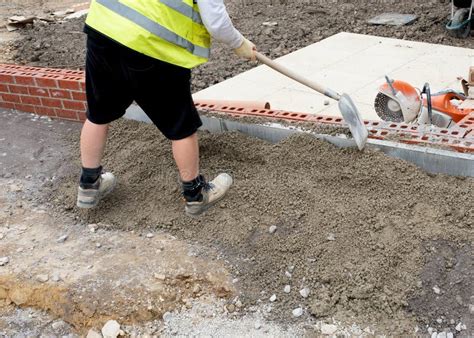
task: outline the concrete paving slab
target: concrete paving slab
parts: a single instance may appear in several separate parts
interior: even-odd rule
[[[349,33],[340,33],[331,37],[279,58],[277,62],[333,89],[340,92],[347,92],[358,105],[364,119],[378,119],[373,107],[373,103],[378,88],[384,81],[384,75],[411,83],[417,87],[422,87],[425,82],[429,82],[434,92],[448,88],[461,89],[456,77],[467,75],[469,66],[474,66],[474,50],[470,49]],[[274,109],[341,116],[336,105],[333,101],[328,107],[324,105],[325,97],[279,74],[266,66],[260,66],[194,94],[195,99],[242,100],[262,100],[269,101]]]

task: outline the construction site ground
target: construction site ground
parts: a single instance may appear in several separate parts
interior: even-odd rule
[[[203,172],[208,178],[224,170],[234,176],[236,182],[227,199],[198,219],[185,217],[169,142],[151,125],[130,121],[118,121],[112,125],[104,166],[117,174],[119,181],[116,191],[95,210],[84,212],[74,207],[79,169],[78,143],[80,124],[0,109],[0,336],[74,336],[100,329],[109,318],[120,322],[125,335],[280,336],[316,336],[321,334],[402,336],[424,334],[467,336],[474,335],[473,179],[428,174],[412,165],[375,151],[343,150],[308,136],[296,136],[274,145],[236,133],[200,134]],[[443,27],[450,10],[447,1],[380,2],[349,2],[334,4],[316,2],[269,6],[267,2],[228,5],[236,26],[272,58],[280,56],[342,31],[379,35],[472,48],[474,39],[459,40],[447,36]],[[2,61],[52,67],[83,68],[84,62],[83,18],[66,22],[42,23],[11,33],[2,30]],[[193,87],[196,92],[254,66],[242,62],[217,43],[211,61],[194,72]],[[421,17],[413,25],[399,28],[369,26],[364,21],[378,13],[393,12],[415,13]],[[39,14],[58,7],[57,2],[12,1],[0,4],[2,20],[13,14]],[[263,26],[267,21],[278,22],[277,26]]]

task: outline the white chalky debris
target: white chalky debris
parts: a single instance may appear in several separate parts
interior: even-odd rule
[[[10,260],[9,257],[1,257],[0,260],[0,266],[4,266],[8,264]]]
[[[278,297],[274,294],[270,297],[269,301],[270,299],[270,302],[275,302],[277,298]]]
[[[119,335],[120,331],[120,325],[117,321],[113,320],[109,320],[103,327],[101,331],[104,338],[115,338]]]
[[[36,276],[36,279],[38,282],[45,283],[49,280],[49,276],[46,274],[40,274]]]
[[[321,333],[325,335],[332,335],[337,332],[338,328],[336,325],[330,324],[322,324],[321,327]]]
[[[271,226],[270,226],[268,231],[269,231],[270,234],[274,234],[277,230],[277,226],[273,225]]]
[[[56,241],[58,243],[63,243],[68,239],[68,235],[62,235],[64,236],[60,236]]]
[[[90,329],[86,337],[87,338],[102,338],[102,335],[94,330],[95,329]]]
[[[293,316],[295,317],[299,317],[303,315],[303,310],[300,306],[300,308],[297,308],[292,311]]]
[[[327,237],[327,240],[330,241],[335,241],[336,239],[334,234],[333,233],[329,233]]]
[[[290,293],[291,291],[291,286],[289,285],[285,285],[284,290],[285,293]]]
[[[435,286],[432,288],[435,294],[439,294],[441,293],[441,289],[437,286]]]
[[[67,325],[64,321],[60,320],[53,322],[51,326],[52,326],[53,330],[58,331],[66,328],[67,326]]]
[[[153,233],[149,233],[145,236],[148,238],[153,238],[154,236],[154,234]]]
[[[95,233],[98,228],[98,225],[96,224],[89,224],[88,227],[90,231],[90,232]]]
[[[160,280],[160,281],[164,281],[166,278],[167,277],[163,274],[155,273],[154,276],[154,278]]]
[[[309,296],[310,290],[308,288],[304,288],[299,291],[300,295],[304,298],[306,298]]]

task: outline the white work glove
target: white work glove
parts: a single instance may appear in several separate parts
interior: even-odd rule
[[[245,38],[243,38],[243,41],[240,47],[234,49],[234,52],[240,57],[248,60],[255,61],[256,59],[255,50],[256,52],[256,47],[252,42]]]

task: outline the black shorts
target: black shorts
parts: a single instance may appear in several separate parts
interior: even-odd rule
[[[179,140],[188,137],[195,133],[202,123],[193,101],[190,88],[191,70],[167,63],[144,55],[122,45],[87,27],[85,30],[88,34],[87,45],[86,70],[86,85],[88,108],[87,119],[96,124],[107,124],[123,116],[134,100],[168,139]]]

